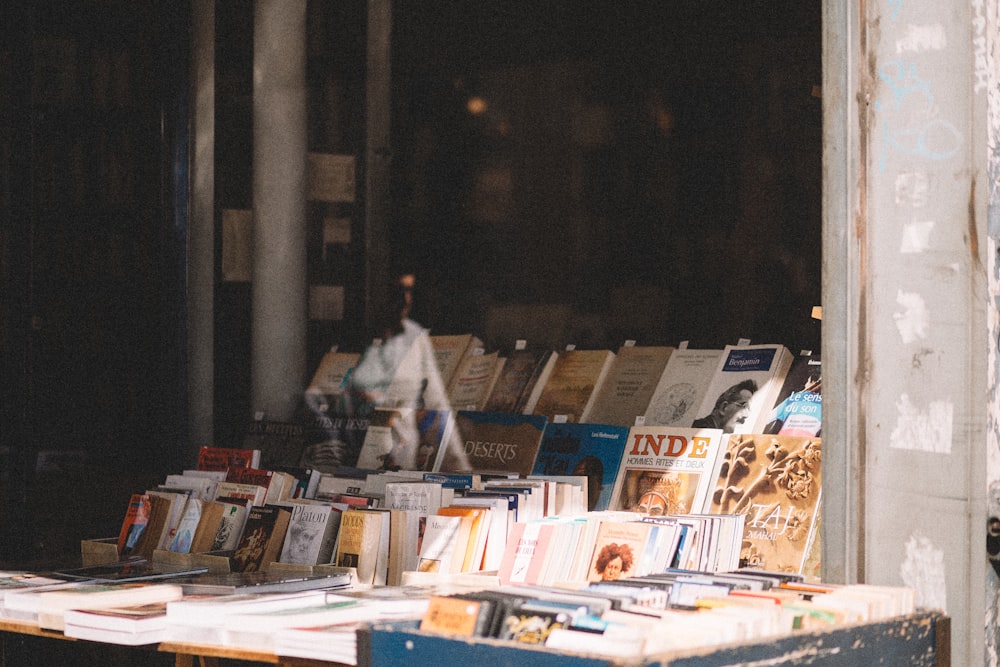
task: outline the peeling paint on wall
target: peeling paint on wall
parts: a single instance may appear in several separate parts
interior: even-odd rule
[[[939,24],[929,25],[915,25],[911,24],[906,27],[902,37],[896,40],[896,53],[935,51],[944,49],[947,44],[946,34],[943,26]]]
[[[903,394],[897,402],[897,422],[889,438],[890,448],[936,453],[951,454],[951,447],[954,409],[952,403],[944,401],[932,401],[924,411],[912,403],[907,394]]]
[[[935,225],[934,221],[911,222],[904,225],[902,232],[900,252],[905,254],[912,253],[918,253],[926,251],[930,245],[930,235]]]
[[[930,609],[947,610],[944,555],[943,550],[936,548],[930,538],[915,532],[906,543],[906,555],[900,567],[900,574],[904,584],[914,589],[916,606]]]
[[[892,314],[903,343],[907,344],[926,337],[928,328],[929,314],[923,298],[919,294],[900,290],[897,293],[896,302],[905,309],[902,313],[899,312]]]

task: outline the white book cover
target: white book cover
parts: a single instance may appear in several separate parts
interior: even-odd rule
[[[780,390],[792,361],[793,356],[785,346],[776,344],[758,345],[728,345],[724,349],[697,413],[697,417],[690,425],[695,428],[720,428],[726,433],[762,433],[776,396]]]
[[[645,411],[644,424],[689,427],[697,417],[697,412],[708,389],[722,353],[721,349],[698,349],[682,348],[674,350],[667,363]]]

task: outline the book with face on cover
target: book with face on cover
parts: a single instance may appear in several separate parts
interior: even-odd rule
[[[794,356],[785,346],[778,344],[748,345],[727,345],[722,352],[695,419],[689,424],[693,428],[720,428],[725,433],[762,433],[777,395],[781,388]]]
[[[717,460],[722,454],[722,430],[657,426],[634,426],[630,430],[611,498],[609,509],[631,511],[651,516],[686,514],[702,511],[709,498],[712,486],[712,476]]]
[[[310,565],[330,563],[343,510],[328,504],[294,504],[292,508],[286,537],[281,551],[280,562]]]
[[[532,475],[582,475],[587,477],[587,511],[603,510],[609,507],[612,492],[627,441],[629,427],[596,423],[548,423],[545,429]]]

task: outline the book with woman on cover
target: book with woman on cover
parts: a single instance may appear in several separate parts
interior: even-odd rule
[[[625,448],[629,429],[624,426],[586,423],[551,423],[546,426],[532,475],[582,475],[587,477],[587,511],[608,509],[614,484]]]
[[[660,426],[633,426],[630,431],[610,502],[610,509],[633,511],[649,515],[701,513],[709,497],[712,481],[711,476],[722,447],[722,429],[703,429]]]

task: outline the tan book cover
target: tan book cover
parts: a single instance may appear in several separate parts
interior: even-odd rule
[[[630,345],[619,348],[606,378],[597,394],[587,420],[592,423],[617,425],[630,427],[635,425],[637,417],[644,416],[654,392],[674,350],[673,346],[640,346]]]
[[[644,415],[644,424],[684,427],[689,427],[698,416],[697,412],[708,389],[722,353],[722,349],[699,349],[681,348],[673,351],[655,388]]]
[[[640,560],[645,552],[652,528],[651,524],[640,522],[623,522],[608,520],[602,521],[598,530],[587,576],[587,581],[612,581],[633,576],[640,576],[647,573],[640,570]]]
[[[558,357],[533,409],[533,414],[546,416],[550,421],[562,415],[569,422],[587,422],[594,400],[602,385],[615,358],[615,353],[609,350],[567,350],[559,353]]]
[[[347,510],[342,515],[334,561],[337,566],[357,568],[359,583],[370,585],[385,585],[387,579],[388,557],[388,545],[390,516],[388,512],[355,508]]]
[[[440,374],[443,386],[448,387],[464,357],[476,349],[482,349],[483,343],[479,338],[470,333],[468,334],[444,335],[429,335],[434,356]]]
[[[499,353],[495,351],[491,353],[468,354],[463,357],[447,388],[447,393],[449,401],[453,410],[482,410],[488,397],[487,393],[494,383],[496,367],[499,362]]]
[[[324,354],[307,388],[306,393],[314,394],[333,395],[341,393],[351,370],[357,365],[361,355],[357,353],[351,353],[332,350]]]
[[[804,567],[818,529],[822,477],[821,470],[822,448],[821,437],[811,437],[751,434],[738,434],[730,437],[714,480],[709,511],[716,514],[743,513],[746,517],[739,565],[769,570],[805,574]]]
[[[474,411],[458,411],[455,421],[455,436],[449,439],[439,467],[439,472],[457,472],[480,471],[517,473],[523,476],[531,475],[540,446],[545,427],[548,421],[544,416]]]

